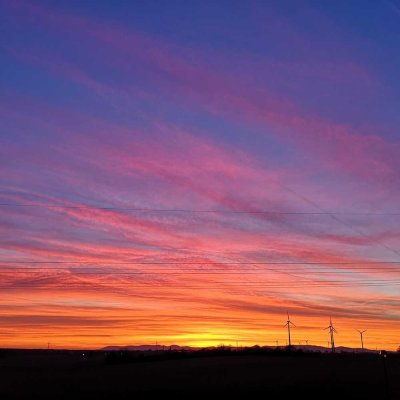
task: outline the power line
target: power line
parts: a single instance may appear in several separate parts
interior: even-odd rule
[[[243,291],[248,290],[261,289],[285,289],[304,288],[304,285],[290,286],[286,285],[276,286],[267,286],[263,285],[255,286],[246,285],[234,286],[214,286],[210,287],[198,286],[172,286],[136,285],[129,285],[129,289],[164,289],[187,290],[207,290],[205,291],[214,290],[233,290],[238,291],[239,289]],[[40,286],[30,285],[21,285],[17,286],[13,285],[5,286],[0,286],[1,290],[32,289],[32,290],[39,289],[62,289],[67,291],[74,290],[80,290],[87,289],[93,286],[94,291],[100,287],[104,289],[127,289],[127,286],[114,286],[116,285],[106,286],[98,284],[94,285],[71,285],[66,286],[64,285],[44,285]],[[313,288],[343,288],[354,287],[354,284],[350,285],[312,285]],[[388,286],[383,284],[363,284],[362,287],[383,287]],[[395,283],[397,287],[400,283]]]
[[[165,261],[131,261],[113,262],[74,260],[53,261],[37,260],[24,260],[20,261],[10,260],[0,260],[0,264],[16,264],[14,263],[23,264],[77,264],[118,265],[317,265],[330,265],[334,266],[339,265],[378,265],[383,264],[396,265],[400,265],[400,261],[384,261],[336,262],[335,261],[329,262],[310,262],[304,261],[274,262],[270,261],[266,262],[217,262],[199,261],[195,262],[191,261],[171,261],[173,262]]]
[[[91,289],[96,291],[100,288],[109,291],[113,293],[114,291],[132,289],[130,290],[139,289],[162,290],[192,290],[215,291],[223,291],[227,290],[238,291],[261,290],[270,290],[277,289],[281,290],[286,289],[291,289],[300,288],[297,286],[283,286],[279,287],[253,286],[242,287],[232,286],[219,287],[185,286],[169,286],[165,287],[161,286],[139,285],[129,285],[129,289],[125,286],[107,286],[99,284],[95,285],[68,285],[69,287],[61,285],[43,285],[39,286],[27,285],[14,286],[14,285],[0,287],[1,290],[9,290],[11,291],[20,289],[29,290],[50,290],[50,289],[67,291],[76,290],[82,291]],[[327,288],[324,286],[318,286],[318,288]],[[375,287],[378,285],[367,285],[368,287],[372,286]],[[345,286],[340,286],[340,288],[347,287]],[[338,286],[334,286],[336,289]]]
[[[289,192],[293,194],[307,203],[312,205],[316,208],[322,213],[326,213],[326,215],[329,215],[332,219],[351,230],[364,238],[369,239],[369,236],[359,229],[356,228],[344,221],[337,217],[340,214],[335,214],[327,212],[327,211],[314,201],[301,194],[298,193],[292,189],[286,188]],[[375,243],[397,255],[400,256],[400,252],[380,240],[374,239]]]
[[[18,270],[11,268],[3,269],[5,268],[0,268],[0,273],[8,273],[17,274],[36,273],[38,274],[44,272],[70,272],[76,274],[100,275],[104,274],[117,275],[132,275],[155,274],[182,275],[237,275],[260,274],[265,272],[270,273],[282,273],[289,272],[314,275],[321,274],[342,274],[346,275],[361,274],[371,274],[400,273],[400,271],[391,270],[389,271],[340,271],[336,272],[326,271],[310,271],[288,270],[262,270],[240,271],[229,271],[213,270],[207,271],[187,270],[189,271],[181,270],[156,270],[154,269],[128,272],[128,271],[121,272],[119,271],[83,271],[76,269],[65,268],[61,269],[48,268],[44,269],[37,269],[29,268],[22,270]]]
[[[15,275],[58,275],[65,274],[102,276],[100,275],[125,276],[163,275],[168,276],[189,276],[193,275],[202,276],[255,276],[278,275],[285,274],[300,279],[309,281],[323,276],[328,277],[332,275],[346,277],[372,275],[399,275],[400,271],[361,271],[337,273],[333,272],[323,271],[273,270],[235,271],[229,271],[213,270],[209,271],[187,270],[161,270],[153,269],[149,270],[131,271],[110,270],[104,271],[94,269],[90,270],[68,269],[34,269],[16,270],[9,268],[7,269],[0,269],[0,276]]]
[[[300,281],[284,283],[276,282],[244,281],[218,282],[205,282],[204,286],[200,285],[182,286],[182,281],[167,281],[148,282],[137,282],[136,280],[132,286],[132,281],[122,281],[113,282],[109,287],[116,288],[129,286],[130,288],[135,287],[142,287],[161,288],[174,287],[174,285],[179,285],[178,289],[195,288],[209,289],[214,288],[222,288],[239,287],[244,288],[248,287],[252,288],[256,287],[263,288],[275,288],[298,287],[304,287],[304,281]],[[354,287],[355,285],[370,286],[375,286],[400,285],[400,281],[379,281],[369,280],[367,281],[315,281],[307,282],[307,287]],[[20,282],[10,282],[11,287],[15,288],[14,284],[18,284],[18,287],[35,287],[35,284],[41,283],[46,285],[46,281],[38,281]],[[49,287],[61,287],[67,290],[74,286],[69,285],[53,284],[50,282]],[[78,285],[75,282],[75,287],[80,287],[94,284],[90,281],[80,281]],[[105,284],[102,282],[94,282],[95,286]],[[9,285],[3,283],[2,288],[9,288]]]
[[[151,275],[173,276],[190,275],[222,275],[227,276],[238,275],[243,276],[243,273],[230,273],[216,272],[212,273],[194,272],[170,272],[166,271],[136,272],[97,271],[95,272],[91,271],[88,271],[54,270],[52,275],[47,272],[47,275],[40,271],[10,271],[11,275],[20,274],[31,274],[42,275],[39,277],[50,277],[66,275],[70,273],[74,275],[89,276],[91,275],[96,276],[106,275],[111,276],[124,276],[129,277]],[[334,279],[326,279],[318,281],[317,278],[313,279],[308,279],[295,276],[301,279],[303,284],[305,280],[310,283],[336,284],[346,283],[357,284],[373,283],[376,284],[395,284],[400,281],[395,281],[392,279],[388,280],[380,279],[374,279],[350,280],[346,281]],[[263,283],[259,281],[252,282],[250,281],[246,281],[242,284],[255,283]],[[222,284],[238,283],[234,281],[233,282],[226,281]],[[268,284],[274,284],[274,282],[268,282]]]
[[[195,209],[166,209],[148,208],[126,207],[105,206],[87,205],[75,206],[46,204],[22,204],[0,203],[1,208],[2,207],[33,208],[50,208],[73,209],[105,210],[118,211],[150,212],[162,213],[163,212],[186,213],[215,213],[238,214],[260,214],[283,215],[338,215],[361,216],[400,216],[400,212],[332,212],[328,211],[308,212],[285,211],[263,210],[223,210],[213,209],[209,210]]]
[[[85,267],[81,268],[75,267],[65,267],[65,266],[53,268],[54,267],[4,267],[0,266],[0,272],[21,273],[37,273],[50,271],[51,272],[60,272],[64,271],[80,273],[89,273],[100,274],[104,273],[117,274],[140,274],[147,273],[190,274],[256,274],[265,273],[294,272],[298,272],[304,274],[351,274],[384,273],[400,273],[400,269],[391,269],[387,271],[383,271],[380,269],[370,269],[350,271],[337,270],[333,271],[308,270],[290,269],[264,269],[260,268],[248,270],[229,270],[218,268],[220,269],[198,269],[192,268],[188,269],[166,268],[148,268],[139,270],[135,269],[100,269],[100,267]]]

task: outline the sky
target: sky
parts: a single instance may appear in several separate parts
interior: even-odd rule
[[[337,330],[337,346],[360,346],[358,330],[365,329],[365,347],[395,349],[400,345],[400,79],[400,4],[399,0],[305,1],[75,1],[0,1],[0,347],[59,348],[98,348],[109,345],[151,344],[204,346],[219,345],[285,345],[287,312],[296,326],[292,331],[293,344],[328,345],[329,317]]]

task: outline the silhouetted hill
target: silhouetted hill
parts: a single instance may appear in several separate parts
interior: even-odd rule
[[[107,346],[101,349],[103,351],[163,351],[168,350],[179,351],[183,350],[188,351],[194,351],[198,349],[193,347],[188,346],[170,345],[172,346],[156,345],[130,345],[126,346]]]
[[[163,345],[128,345],[126,346],[107,346],[99,350],[102,351],[165,351],[169,350],[176,351],[187,351],[210,350],[221,348],[217,346],[212,346],[200,348],[196,347],[173,345],[169,346]],[[327,347],[312,345],[293,345],[291,350],[299,350],[313,352],[330,353],[331,349]],[[379,352],[376,350],[354,348],[339,346],[335,348],[337,353],[358,353],[367,352],[372,353]],[[225,349],[238,350],[253,348],[258,348],[267,350],[282,349],[288,348],[285,346],[266,346],[258,347],[260,346],[246,347],[224,346]]]
[[[327,347],[311,345],[296,345],[291,347],[294,349],[313,352],[330,353],[331,349]],[[342,346],[338,346],[337,348],[336,346],[336,352],[339,353],[374,353],[379,352],[379,350],[375,350],[367,349],[362,350],[361,348],[354,348]]]

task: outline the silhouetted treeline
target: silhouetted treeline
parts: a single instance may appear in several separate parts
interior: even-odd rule
[[[171,350],[167,348],[166,350],[115,350],[111,351],[97,350],[77,350],[35,349],[0,349],[0,360],[15,355],[22,357],[25,355],[36,356],[42,359],[50,359],[56,356],[65,358],[75,362],[89,362],[93,360],[99,361],[103,360],[106,365],[148,362],[208,357],[214,357],[267,356],[280,357],[284,356],[297,357],[353,357],[376,358],[382,356],[376,352],[356,352],[334,353],[284,346],[278,348],[268,347],[261,347],[256,345],[252,347],[228,347],[224,346],[194,350]],[[400,358],[400,352],[385,352],[391,358]]]
[[[299,348],[289,348],[288,346],[279,348],[263,347],[258,346],[238,348],[222,347],[201,349],[194,351],[181,350],[177,351],[173,350],[127,351],[111,351],[105,353],[105,364],[114,364],[135,363],[166,360],[196,358],[221,356],[228,357],[250,356],[250,355],[282,357],[282,356],[299,357],[307,356],[308,357],[362,357],[366,358],[371,357],[376,358],[381,357],[379,353],[366,351],[361,353],[361,352],[332,353],[328,352],[312,351]],[[400,357],[400,353],[389,352],[390,357]]]

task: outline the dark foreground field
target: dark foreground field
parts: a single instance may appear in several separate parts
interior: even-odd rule
[[[198,355],[162,354],[126,356],[122,354],[110,356],[103,352],[68,352],[46,351],[33,352],[2,351],[0,359],[0,399],[132,399],[140,397],[146,397],[150,394],[173,394],[188,398],[215,394],[220,395],[239,396],[246,398],[287,398],[292,395],[309,398],[368,399],[400,399],[400,358],[394,354],[387,357],[386,362],[388,387],[385,383],[384,359],[376,354],[289,354],[285,352],[261,354],[208,354]]]

